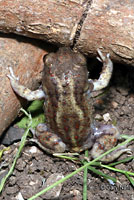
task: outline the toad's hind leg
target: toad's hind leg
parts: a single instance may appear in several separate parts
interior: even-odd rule
[[[32,130],[32,132],[34,136],[34,138],[29,140],[36,143],[37,143],[40,148],[47,152],[51,154],[56,153],[61,153],[65,152],[66,148],[66,146],[59,136],[58,135],[53,133],[47,126],[45,123],[41,123],[43,124],[38,124],[38,126],[37,126],[35,131]]]
[[[118,128],[113,125],[102,125],[99,127],[93,127],[94,135],[95,142],[92,149],[91,154],[93,158],[96,158],[105,152],[109,150],[115,146],[120,138],[120,134]],[[114,160],[119,157],[119,156],[125,152],[127,153],[131,153],[131,149],[127,148],[127,145],[123,145],[125,146],[121,146],[115,150],[111,152],[102,158],[101,157],[101,161],[106,162],[110,162]]]
[[[10,73],[11,74],[7,75],[10,80],[11,85],[14,91],[20,96],[28,100],[28,101],[32,101],[32,100],[45,98],[45,94],[42,89],[37,89],[39,90],[32,91],[19,83],[19,78],[15,76],[12,68],[10,66],[9,69]]]
[[[113,64],[110,58],[110,54],[106,54],[106,55],[105,57],[99,49],[97,51],[99,55],[97,58],[97,59],[103,63],[103,66],[101,74],[98,80],[93,80],[89,79],[89,83],[92,82],[94,87],[93,86],[93,91],[95,91],[100,90],[104,88],[108,85],[112,75],[113,68]]]

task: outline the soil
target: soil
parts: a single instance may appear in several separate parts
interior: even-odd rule
[[[57,158],[49,155],[45,153],[35,145],[26,145],[22,152],[21,156],[18,160],[13,173],[6,183],[5,187],[0,197],[0,200],[11,200],[20,199],[16,197],[20,192],[25,200],[38,192],[44,188],[43,182],[51,175],[55,173],[63,174],[65,176],[81,166],[80,164],[70,161]],[[134,68],[130,66],[127,66],[116,64],[110,85],[106,93],[99,100],[97,99],[94,105],[95,111],[95,115],[97,114],[102,115],[109,112],[111,118],[116,121],[119,128],[121,134],[133,135],[134,131]],[[134,199],[134,194],[133,187],[125,176],[119,173],[115,173],[107,170],[102,169],[103,172],[108,174],[117,178],[120,183],[113,185],[106,180],[89,171],[88,172],[88,200],[96,199],[97,200],[103,199],[106,200],[130,200]],[[64,182],[60,195],[59,199],[69,200],[70,199],[82,199],[83,181],[83,172],[81,172]],[[19,142],[14,144],[10,145],[10,150],[4,153],[1,163],[3,164],[2,170],[4,175],[10,166],[19,145]],[[134,172],[134,162],[131,161],[125,164],[120,164],[116,166],[117,168]],[[77,197],[72,197],[71,191],[79,192]],[[37,200],[41,200],[46,198],[45,196],[41,196],[37,198]],[[127,154],[124,154],[117,160],[127,157]],[[0,148],[2,149],[4,145],[1,145]],[[134,146],[132,144],[132,149]]]

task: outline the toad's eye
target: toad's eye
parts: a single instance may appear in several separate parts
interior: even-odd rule
[[[48,66],[49,66],[54,62],[55,58],[55,54],[53,53],[48,54],[44,55],[43,60],[44,64]]]

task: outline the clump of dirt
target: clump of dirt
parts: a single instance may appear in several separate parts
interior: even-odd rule
[[[54,173],[59,173],[65,176],[70,173],[77,169],[80,165],[67,160],[63,160],[49,155],[45,153],[40,149],[33,145],[27,144],[24,149],[21,156],[18,160],[14,171],[12,175],[8,180],[2,193],[0,197],[0,200],[13,200],[17,199],[17,195],[21,193],[24,199],[27,199],[44,188],[44,183],[49,176]],[[101,99],[99,105],[95,102],[95,114],[99,114],[102,115],[109,112],[111,118],[116,121],[119,128],[121,134],[133,135],[134,131],[134,68],[121,65],[117,64],[114,70],[112,79],[110,83],[110,86],[104,96],[100,97]],[[94,199],[98,200],[103,199],[111,200],[116,199],[128,199],[128,200],[133,198],[133,188],[130,184],[126,177],[119,173],[114,173],[103,169],[102,171],[108,174],[117,178],[120,184],[112,185],[102,178],[88,171],[88,199]],[[61,193],[59,199],[74,199],[69,195],[71,191],[78,190],[81,195],[75,199],[82,199],[83,179],[83,172],[81,172],[64,182]],[[19,142],[10,146],[11,147],[10,151],[4,153],[1,163],[3,163],[2,169],[4,174],[8,169],[11,165],[11,163],[19,145]],[[116,166],[120,169],[134,171],[134,164],[132,160],[129,163]],[[42,196],[37,198],[37,200],[45,199]],[[125,158],[126,154],[121,156],[121,158]],[[0,149],[2,149],[4,145],[0,145]]]

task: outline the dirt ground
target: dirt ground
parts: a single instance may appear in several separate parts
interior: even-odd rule
[[[24,199],[27,199],[38,192],[44,188],[43,183],[51,174],[55,173],[59,173],[65,176],[81,166],[73,162],[56,158],[45,153],[36,146],[34,145],[27,145],[23,150],[21,157],[18,160],[14,171],[12,176],[8,180],[2,193],[0,197],[0,200],[13,200],[17,199],[18,194],[20,191]],[[132,135],[134,132],[134,67],[127,66],[116,64],[116,66],[114,69],[113,76],[108,90],[101,100],[99,104],[95,103],[95,115],[98,114],[102,115],[109,112],[111,118],[116,121],[119,128],[121,134],[125,134]],[[107,170],[101,170],[108,174],[117,178],[121,184],[111,185],[104,179],[88,171],[88,200],[96,199],[97,200],[103,199],[106,200],[134,200],[134,193],[133,188],[125,176],[119,173],[111,172]],[[82,199],[83,176],[83,172],[81,172],[64,182],[60,195],[59,200],[66,200],[73,199],[75,200]],[[9,166],[11,166],[11,162],[17,150],[19,143],[14,143],[16,144],[11,145],[11,149],[6,153],[4,155],[1,162],[7,163],[9,164],[2,168],[3,174],[7,171]],[[116,166],[117,168],[134,172],[134,161],[131,161],[125,164],[121,164]],[[73,190],[77,190],[79,194],[77,198],[70,195],[70,191],[75,191]],[[37,198],[37,200],[46,199],[42,196]],[[124,154],[119,159],[126,157],[128,155]],[[2,144],[0,148],[4,148]]]

